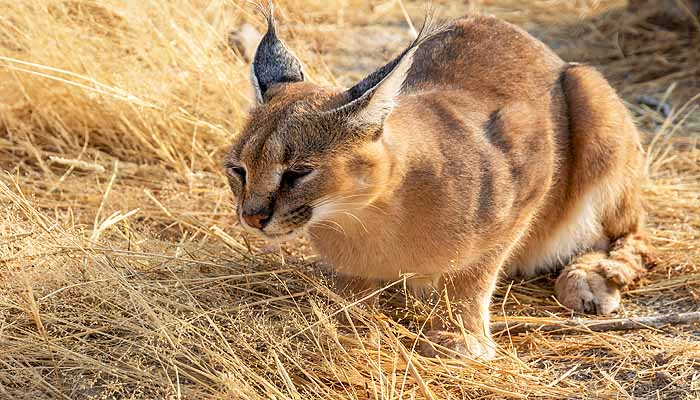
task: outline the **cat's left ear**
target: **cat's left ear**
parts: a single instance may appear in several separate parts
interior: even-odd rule
[[[438,35],[450,29],[449,25],[442,25],[436,26],[432,24],[432,15],[428,14],[421,30],[415,40],[398,56],[387,64],[377,70],[345,92],[345,103],[337,108],[330,111],[335,119],[342,119],[348,125],[366,132],[372,132],[376,133],[379,128],[383,127],[384,122],[395,107],[402,90],[405,84],[414,61],[414,56],[421,45]]]
[[[272,3],[270,2],[267,12],[263,10],[268,26],[267,31],[260,42],[255,53],[251,67],[251,80],[255,93],[258,104],[268,101],[268,92],[271,87],[277,84],[282,84],[296,82],[300,82],[304,80],[304,73],[301,63],[298,59],[284,44],[277,36],[275,27],[274,10]]]
[[[352,100],[334,111],[345,114],[345,123],[358,127],[365,127],[382,126],[385,120],[395,107],[405,81],[412,64],[416,47],[408,49],[399,57],[347,91],[346,96]]]

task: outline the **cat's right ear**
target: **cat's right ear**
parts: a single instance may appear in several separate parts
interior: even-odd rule
[[[274,15],[274,9],[271,1],[267,11],[261,9],[267,21],[268,28],[266,33],[261,40],[255,53],[251,67],[251,74],[250,78],[255,94],[258,105],[269,100],[268,92],[271,87],[277,84],[300,82],[304,80],[304,73],[301,63],[298,59],[284,44],[276,35]]]

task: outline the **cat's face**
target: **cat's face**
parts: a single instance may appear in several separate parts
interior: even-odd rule
[[[392,111],[413,60],[413,55],[418,46],[437,32],[424,27],[415,41],[399,56],[346,91],[327,89],[305,82],[305,74],[300,62],[288,48],[277,38],[271,8],[267,14],[268,30],[258,46],[251,68],[251,80],[258,106],[251,112],[247,123],[226,157],[225,166],[231,188],[238,201],[238,219],[244,227],[267,238],[286,239],[313,225],[334,229],[334,217],[340,215],[353,216],[353,212],[367,206],[378,197],[389,181],[392,169],[387,137],[384,131],[384,122]]]
[[[361,126],[350,124],[337,114],[325,112],[337,99],[339,93],[303,83],[283,85],[271,100],[253,110],[247,123],[225,159],[226,171],[231,188],[238,202],[237,216],[241,224],[248,230],[269,239],[285,240],[295,236],[311,226],[337,229],[334,217],[351,214],[365,207],[377,196],[389,175],[385,145],[379,139],[381,126]]]

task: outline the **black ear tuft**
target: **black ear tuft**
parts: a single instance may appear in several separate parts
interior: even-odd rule
[[[363,132],[377,132],[369,128],[383,125],[386,118],[392,112],[403,89],[416,52],[422,44],[451,29],[452,25],[433,25],[433,14],[428,12],[423,26],[415,39],[400,55],[390,62],[377,70],[345,92],[345,103],[337,108],[327,111],[327,114],[344,119],[347,124],[363,128]]]
[[[416,37],[408,47],[395,58],[385,65],[375,71],[346,91],[346,96],[347,102],[352,102],[378,87],[381,81],[388,77],[407,55],[409,55],[424,43],[445,32],[452,29],[452,25],[437,23],[434,21],[435,16],[433,10],[429,8],[426,13],[422,26]]]
[[[265,16],[268,24],[268,29],[266,33],[259,44],[254,57],[252,67],[253,83],[256,88],[259,101],[264,101],[266,91],[274,84],[281,83],[299,82],[304,80],[304,73],[300,62],[276,35],[273,4],[270,2],[267,12],[261,8],[261,10]]]

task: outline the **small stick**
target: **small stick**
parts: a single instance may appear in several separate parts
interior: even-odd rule
[[[398,3],[405,19],[408,25],[409,25],[409,29],[414,39],[418,37],[418,33],[415,28],[409,15],[404,5],[402,0],[398,0]]]
[[[99,173],[104,173],[105,169],[103,166],[96,163],[91,163],[84,161],[76,159],[68,159],[60,157],[54,156],[49,156],[50,162],[79,169],[86,171],[93,171]]]
[[[620,331],[644,329],[657,328],[661,328],[668,325],[687,325],[700,322],[700,312],[688,312],[657,316],[594,320],[577,319],[573,320],[549,321],[540,323],[518,322],[516,321],[496,323],[491,324],[491,332],[498,332],[507,330],[512,334],[534,331],[544,332],[569,333],[603,332],[612,331]]]

